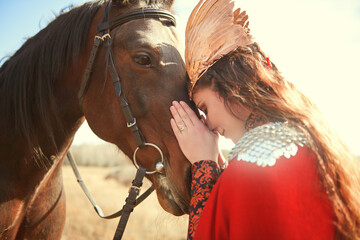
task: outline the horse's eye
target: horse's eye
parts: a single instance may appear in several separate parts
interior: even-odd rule
[[[143,67],[151,67],[151,60],[149,56],[147,55],[142,54],[140,55],[135,55],[133,59],[135,63]]]

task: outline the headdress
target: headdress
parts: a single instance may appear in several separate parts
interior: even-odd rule
[[[249,26],[248,17],[245,11],[241,12],[240,7],[234,11],[235,3],[231,0],[200,0],[192,12],[188,20],[186,28],[186,40],[185,61],[191,84],[190,89],[190,94],[198,79],[214,64],[222,57],[240,47],[252,43],[252,38],[249,32],[248,24]]]

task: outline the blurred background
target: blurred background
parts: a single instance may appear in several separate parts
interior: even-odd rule
[[[356,155],[360,156],[360,148],[358,139],[360,135],[360,76],[359,72],[360,62],[360,0],[238,0],[237,5],[248,12],[251,32],[255,39],[278,67],[288,81],[292,82],[315,102],[333,127]],[[72,149],[75,158],[80,166],[80,171],[90,190],[106,214],[116,211],[122,207],[131,181],[135,173],[135,169],[127,158],[112,145],[104,142],[93,133],[85,122],[76,134]],[[0,0],[0,65],[10,56],[30,37],[46,26],[62,11],[85,2],[85,0],[22,0],[10,1]],[[112,239],[118,220],[103,220],[98,217],[78,185],[69,166],[64,165],[64,179],[67,198],[67,221],[62,239]],[[125,239],[186,239],[187,216],[179,217],[171,216],[161,209],[153,193],[152,196],[138,207],[130,218],[129,224],[125,233]],[[179,33],[183,39],[188,16],[198,0],[175,0],[174,11],[177,18]],[[221,139],[221,147],[226,154],[233,145],[229,140]]]

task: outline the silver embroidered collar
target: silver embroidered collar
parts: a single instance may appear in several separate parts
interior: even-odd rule
[[[291,156],[295,156],[298,150],[298,146],[303,146],[308,144],[305,134],[301,130],[287,122],[277,122],[273,123],[269,123],[255,128],[245,133],[243,137],[239,140],[229,154],[229,161],[237,157],[237,160],[240,160],[253,163],[263,167],[275,165],[277,159],[283,156],[290,158]]]

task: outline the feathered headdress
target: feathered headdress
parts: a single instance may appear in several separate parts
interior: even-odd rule
[[[249,32],[248,24],[249,26],[248,17],[245,11],[241,12],[240,7],[234,11],[235,3],[231,0],[200,0],[192,12],[188,20],[186,28],[186,40],[185,58],[187,70],[191,81],[190,92],[191,93],[194,86],[198,79],[218,60],[223,56],[237,49],[238,47],[247,45],[252,43],[252,38]]]

